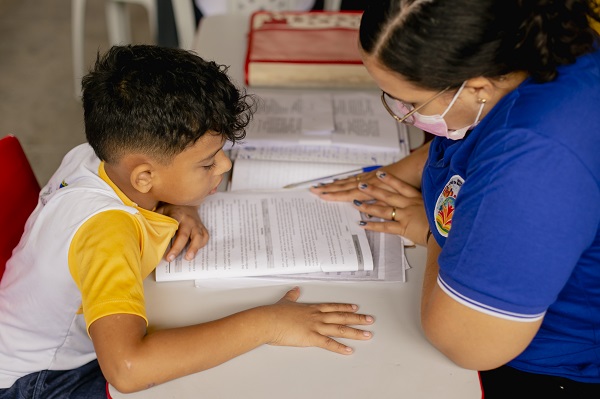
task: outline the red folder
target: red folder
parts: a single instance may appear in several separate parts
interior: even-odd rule
[[[245,81],[248,86],[295,87],[374,87],[374,83],[362,63],[358,47],[358,33],[362,11],[321,12],[296,12],[292,11],[280,12],[258,11],[251,16],[245,67]]]

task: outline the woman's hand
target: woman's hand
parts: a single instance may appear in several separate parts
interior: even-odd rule
[[[366,183],[358,184],[357,189],[362,195],[353,201],[355,208],[368,215],[387,220],[383,222],[361,221],[363,229],[400,235],[420,245],[425,245],[429,229],[427,218],[425,212],[422,196],[420,191],[408,184],[383,171],[376,171],[376,178],[382,183],[378,185]],[[374,200],[366,202],[358,198],[369,198]]]
[[[193,260],[198,250],[207,244],[209,237],[209,233],[201,221],[198,212],[198,208],[193,206],[179,206],[168,204],[163,204],[155,211],[173,218],[180,223],[171,247],[165,257],[169,262],[173,261],[186,246],[190,242],[185,256],[185,260]]]
[[[385,171],[385,168],[381,168],[376,171],[354,175],[344,179],[336,180],[327,184],[322,184],[310,188],[310,191],[326,201],[335,201],[350,202],[356,199],[362,201],[371,200],[367,193],[358,189],[359,184],[363,183],[379,187],[385,190],[393,192],[393,188],[389,187],[380,179],[376,178],[376,172]]]
[[[270,316],[270,324],[273,328],[273,336],[267,344],[281,346],[307,347],[311,346],[318,347],[341,354],[351,354],[354,350],[332,338],[340,338],[360,340],[369,340],[372,336],[371,332],[351,327],[349,325],[371,325],[374,321],[373,316],[357,314],[358,306],[349,304],[335,303],[307,304],[297,303],[300,293],[300,288],[296,287],[286,293],[284,297],[274,305],[262,307]]]
[[[322,184],[309,189],[321,198],[328,201],[343,201],[350,202],[354,200],[365,201],[370,199],[366,191],[358,189],[358,183],[365,183],[371,186],[375,186],[395,193],[395,189],[389,186],[384,179],[377,179],[376,174],[382,171],[394,176],[415,189],[419,189],[424,166],[427,160],[430,143],[430,141],[415,150],[407,156],[394,163],[384,166],[376,171],[358,174],[345,179],[341,179],[328,184]]]

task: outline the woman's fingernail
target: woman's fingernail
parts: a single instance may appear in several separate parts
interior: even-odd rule
[[[364,226],[368,223],[364,221],[360,221],[358,222],[359,226]]]
[[[372,335],[372,333],[368,331],[363,331],[363,336],[367,337],[371,337]]]
[[[387,176],[386,172],[380,171],[376,173],[377,177],[381,179],[386,177]]]
[[[362,204],[362,202],[358,200],[354,199],[356,200],[353,200],[354,205],[359,206],[363,205]]]
[[[167,259],[169,262],[173,262],[175,258],[175,256],[173,255],[169,255]]]
[[[358,185],[359,189],[365,189],[369,186],[365,183],[362,183]]]

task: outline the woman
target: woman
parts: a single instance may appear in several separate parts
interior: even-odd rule
[[[348,200],[368,215],[384,218],[387,222],[361,222],[366,229],[401,234],[428,248],[428,256],[422,295],[421,319],[424,332],[433,345],[460,366],[480,371],[486,399],[518,396],[535,388],[538,397],[600,397],[600,94],[600,58],[597,35],[590,26],[589,18],[598,19],[589,0],[552,1],[492,0],[383,0],[369,2],[361,23],[360,44],[364,64],[383,92],[384,107],[400,122],[412,124],[439,137],[401,161],[380,170],[311,189],[325,200]]]

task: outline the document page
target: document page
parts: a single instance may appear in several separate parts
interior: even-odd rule
[[[379,93],[355,92],[357,93],[334,93],[334,111],[335,130],[332,136],[332,144],[348,146],[364,150],[394,151],[399,153],[398,130],[405,131],[407,126],[397,123],[389,114],[382,105]]]
[[[295,94],[274,92],[266,96],[258,95],[257,109],[252,122],[247,129],[248,138],[257,140],[294,142],[304,140],[311,142],[331,142],[330,136],[334,129],[334,122],[333,105],[330,94]]]
[[[200,208],[200,215],[211,236],[207,246],[201,249],[194,260],[186,261],[181,254],[174,262],[162,261],[156,269],[156,281],[191,280],[218,277],[253,276],[315,272],[328,272],[373,270],[373,260],[365,231],[359,227],[360,213],[348,203],[326,202],[306,191],[277,191],[236,194],[231,192],[219,193],[209,197]]]
[[[399,131],[406,133],[406,127],[396,122],[387,112],[381,103],[380,93],[372,92],[321,92],[299,94],[295,92],[274,92],[262,91],[256,94],[259,98],[259,106],[247,131],[244,145],[255,147],[273,146],[291,144],[313,146],[331,145],[358,149],[369,152],[386,152],[396,155],[401,151],[399,141]]]
[[[364,165],[360,164],[338,164],[332,163],[318,164],[307,162],[294,162],[238,159],[234,163],[233,174],[230,187],[230,191],[250,190],[281,189],[286,185],[346,172],[359,169]],[[318,184],[320,181],[314,181],[297,187],[304,190],[312,185]]]
[[[405,241],[402,237],[392,234],[370,231],[365,231],[371,250],[374,265],[373,270],[342,272],[319,272],[299,274],[289,274],[248,277],[213,279],[195,279],[194,286],[206,289],[236,289],[251,286],[276,285],[288,282],[293,282],[321,280],[353,282],[367,281],[388,282],[407,282],[407,270],[411,268],[405,254]],[[376,221],[382,220],[370,218]]]
[[[398,142],[401,147],[399,151],[396,147],[386,151],[376,150],[372,151],[368,148],[358,148],[333,145],[304,145],[296,144],[255,146],[247,145],[241,146],[236,153],[237,155],[236,159],[248,159],[304,162],[335,163],[346,163],[361,164],[362,166],[377,165],[386,165],[397,161],[409,154],[407,132],[404,130],[398,132]]]
[[[268,276],[268,278],[292,279],[305,280],[329,280],[352,281],[406,281],[406,270],[410,268],[405,256],[403,239],[399,236],[391,234],[370,231],[366,231],[372,254],[373,254],[374,266],[373,270],[342,272],[326,272],[288,275]]]

